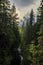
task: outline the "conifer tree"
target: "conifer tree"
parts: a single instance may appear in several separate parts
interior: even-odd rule
[[[31,54],[29,50],[29,45],[30,47],[31,42],[33,39],[33,27],[34,15],[33,10],[31,10],[30,16],[29,20],[26,21],[26,25],[25,28],[24,26],[25,30],[23,34],[23,41],[22,45],[24,46],[21,47],[21,51],[23,58],[23,65],[28,65],[26,64],[31,65],[32,64],[32,60],[28,57],[31,57]]]
[[[26,39],[25,42],[26,40],[25,44],[27,44],[27,45],[31,43],[31,41],[33,38],[33,27],[34,15],[33,10],[32,8],[30,15],[29,22],[28,19],[26,25],[26,29],[25,36],[26,34]]]
[[[39,55],[40,60],[40,62],[39,60],[40,65],[43,65],[43,0],[41,0],[41,2],[40,6],[38,10],[39,14],[38,15],[38,21],[37,22],[39,27],[38,36],[39,34],[38,38],[38,42],[40,45],[40,51],[39,49],[40,53],[40,57]]]
[[[12,64],[16,65],[20,65],[21,63],[21,59],[20,54],[18,49],[20,45],[21,41],[21,40],[18,28],[16,20],[18,19],[17,16],[16,11],[16,7],[15,9],[14,3],[11,9],[11,13],[12,23],[12,32],[10,37],[11,39],[10,38],[11,44],[11,49],[10,47],[11,53],[10,51],[12,58],[10,65],[14,65]]]
[[[7,54],[9,54],[8,50],[9,52],[9,46],[10,48],[9,41],[9,35],[7,34],[8,30],[7,32],[8,28],[7,29],[9,22],[8,24],[9,20],[9,16],[10,6],[10,2],[7,0],[0,0],[0,31],[1,29],[0,36],[0,55],[1,53],[0,58],[0,64],[3,65],[7,64],[5,65],[9,64],[11,57],[10,59],[10,55]]]
[[[21,58],[17,48],[18,49],[21,42],[21,40],[20,40],[20,35],[19,35],[18,26],[17,27],[16,20],[17,19],[16,16],[18,15],[16,14],[16,9],[14,5],[13,8],[10,8],[10,3],[9,3],[9,0],[2,0],[0,1],[0,30],[2,31],[0,32],[0,54],[1,54],[1,57],[0,57],[0,63],[1,65],[10,65],[11,64],[12,65],[12,64],[18,65],[15,62],[19,63],[19,65],[20,65],[21,62]],[[14,62],[14,61],[16,61]],[[3,40],[3,41],[2,41]],[[16,59],[16,60],[15,59]]]
[[[30,15],[30,22],[29,20],[30,25],[32,25],[34,21],[34,13],[32,8]]]

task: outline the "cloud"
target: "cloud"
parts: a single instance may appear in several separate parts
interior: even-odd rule
[[[36,1],[34,0],[21,0],[22,6],[27,6],[32,4]]]
[[[16,6],[23,7],[25,7],[33,4],[38,0],[14,0],[12,1],[16,3]]]
[[[28,13],[30,13],[30,12],[33,7],[34,12],[37,13],[37,8],[38,8],[40,4],[40,0],[10,0],[12,4],[13,2],[14,4],[15,5],[20,18],[24,18],[22,17],[24,16]]]

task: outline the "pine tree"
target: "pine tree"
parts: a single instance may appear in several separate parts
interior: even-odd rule
[[[41,3],[39,8],[38,9],[38,24],[41,25],[43,24],[43,0],[41,0]]]
[[[33,9],[31,10],[31,12],[30,12],[30,18],[29,18],[29,21],[27,20],[27,23],[26,23],[26,32],[25,35],[26,35],[26,40],[25,40],[26,41],[25,44],[30,44],[32,39],[33,39],[33,21],[34,21],[34,12],[33,12]],[[27,41],[26,40],[27,40]]]
[[[33,10],[31,10],[30,16],[29,20],[26,21],[26,25],[25,28],[24,26],[25,30],[23,34],[23,41],[21,49],[21,51],[23,58],[22,64],[24,65],[28,65],[27,64],[29,65],[32,64],[32,60],[29,58],[31,58],[31,54],[29,50],[30,44],[31,46],[31,42],[33,39],[33,27],[34,15]]]
[[[38,15],[38,21],[37,22],[39,27],[38,36],[39,34],[38,38],[38,42],[40,45],[40,51],[39,49],[40,53],[40,57],[39,55],[40,60],[39,61],[40,65],[43,65],[43,0],[41,0],[41,2],[40,6],[38,10],[39,14]]]
[[[0,64],[3,65],[7,64],[5,65],[9,64],[11,57],[10,59],[10,55],[7,54],[9,54],[8,50],[9,52],[9,46],[10,48],[9,41],[9,35],[7,34],[8,30],[7,32],[8,28],[7,29],[9,22],[8,24],[9,20],[9,14],[10,8],[10,4],[8,0],[0,0],[0,31],[1,29],[0,36],[0,55],[1,53],[0,58]]]
[[[29,22],[31,26],[32,26],[32,25],[34,21],[34,13],[32,8],[30,15],[30,21]]]
[[[19,34],[18,27],[16,23],[16,19],[19,19],[15,17],[17,16],[16,12],[16,9],[14,5],[13,6],[10,10],[10,5],[8,0],[1,0],[0,3],[0,31],[1,29],[0,36],[0,53],[1,55],[0,60],[0,64],[3,65],[15,64],[16,65],[15,63],[16,62],[20,64],[18,65],[20,65],[21,61],[21,59],[20,55],[18,51],[19,46],[21,42],[20,35]],[[16,57],[16,61],[15,59]],[[2,42],[2,40],[3,40],[3,41]],[[14,62],[14,61],[15,61],[15,62]]]
[[[11,45],[10,50],[11,52],[10,53],[12,57],[12,59],[10,65],[14,65],[12,64],[16,65],[20,65],[21,63],[21,59],[20,54],[18,50],[19,46],[20,46],[21,40],[18,28],[16,20],[17,20],[16,7],[15,9],[14,3],[11,9],[11,15],[12,21],[11,19],[12,23],[12,31],[10,37]]]
[[[10,6],[10,2],[7,0],[8,1],[4,0],[5,1],[1,0],[0,3],[1,3],[0,6],[1,7],[0,10],[0,15],[2,26],[0,27],[2,31],[3,32],[7,32],[7,27],[9,23],[7,22],[9,22],[9,18]],[[3,29],[2,30],[2,28],[3,28]]]

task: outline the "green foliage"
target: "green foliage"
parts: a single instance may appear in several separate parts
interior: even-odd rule
[[[38,14],[37,21],[34,25],[33,23],[34,21],[34,17],[33,13],[34,15],[33,10],[32,10],[30,14],[30,18],[29,23],[27,20],[26,26],[24,28],[23,35],[23,39],[21,47],[21,51],[23,58],[23,62],[22,60],[23,63],[21,64],[25,65],[29,64],[27,65],[43,65],[43,0],[42,0],[40,6],[38,10]]]
[[[20,35],[19,35],[18,27],[16,23],[16,16],[18,16],[16,15],[16,8],[15,9],[14,8],[13,9],[10,8],[10,3],[9,0],[2,0],[0,1],[0,65],[10,65],[10,64],[15,64],[16,65],[15,63],[13,63],[13,61],[15,61],[15,59],[16,59],[17,62],[18,62],[18,59],[19,59],[19,65],[22,62],[20,60],[21,60],[20,55],[18,51],[18,49],[21,42]],[[16,50],[16,53],[14,57],[12,53],[15,53]],[[14,16],[12,17],[13,14],[15,14]],[[14,59],[14,58],[16,58]],[[12,61],[12,60],[14,60]],[[15,7],[15,6],[14,6]],[[12,13],[11,13],[12,12]],[[19,58],[18,58],[19,57]],[[12,62],[12,63],[11,63]]]
[[[41,3],[38,11],[40,15],[38,18],[38,25],[40,25],[38,33],[39,37],[38,35],[38,42],[40,45],[40,55],[39,53],[40,57],[39,56],[40,60],[40,65],[43,65],[43,0],[41,0]]]
[[[38,12],[37,21],[38,22],[34,23],[34,15],[33,8],[30,13],[30,17],[29,20],[26,20],[26,24],[25,26],[24,21],[22,27],[18,29],[17,21],[18,17],[17,19],[18,14],[16,14],[16,9],[14,5],[13,3],[13,5],[10,9],[10,4],[9,0],[0,0],[0,65],[22,65],[20,64],[25,65],[43,65],[43,0],[41,0],[41,3],[39,9],[38,7]],[[19,47],[19,51],[18,49]]]

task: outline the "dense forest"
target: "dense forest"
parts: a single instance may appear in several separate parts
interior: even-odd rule
[[[26,19],[23,23],[21,27],[17,24],[19,24],[17,20],[19,19],[18,16],[18,14],[16,12],[16,8],[14,4],[13,3],[12,7],[10,7],[11,5],[9,0],[0,0],[0,65],[43,65],[43,0],[41,0],[40,5],[37,11],[38,11],[36,21],[35,23],[35,15],[33,10],[32,8],[29,16],[29,19]],[[25,22],[26,20],[26,24]]]

